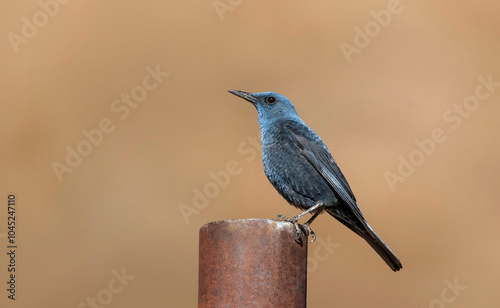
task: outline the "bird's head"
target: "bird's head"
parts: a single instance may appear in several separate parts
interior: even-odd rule
[[[280,94],[272,92],[251,93],[235,90],[228,90],[229,92],[250,102],[255,106],[258,112],[258,116],[259,124],[263,125],[271,123],[277,120],[280,120],[288,118],[295,119],[299,119],[298,115],[292,103],[287,98]]]

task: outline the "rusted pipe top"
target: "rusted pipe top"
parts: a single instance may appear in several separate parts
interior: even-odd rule
[[[199,283],[199,307],[305,307],[306,299],[307,255],[307,238],[303,232],[300,239],[294,242],[297,233],[292,223],[267,219],[245,219],[243,220],[223,220],[209,223],[200,228]]]

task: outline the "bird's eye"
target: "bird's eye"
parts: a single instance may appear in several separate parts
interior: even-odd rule
[[[267,98],[266,101],[271,104],[275,103],[276,99],[275,97],[271,96]]]

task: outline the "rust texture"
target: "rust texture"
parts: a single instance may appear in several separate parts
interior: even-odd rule
[[[218,221],[207,224],[200,228],[199,257],[199,287],[198,308],[221,307],[306,307],[307,255],[307,238],[303,231],[300,239],[295,242],[296,232],[292,223],[265,219],[247,219],[243,220],[230,220]]]

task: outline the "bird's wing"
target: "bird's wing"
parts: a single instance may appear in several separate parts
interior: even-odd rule
[[[305,132],[293,125],[286,125],[288,133],[297,147],[298,147],[302,154],[314,167],[330,185],[345,203],[370,234],[373,232],[366,222],[356,203],[356,200],[343,174],[324,144],[319,138],[307,138]]]

